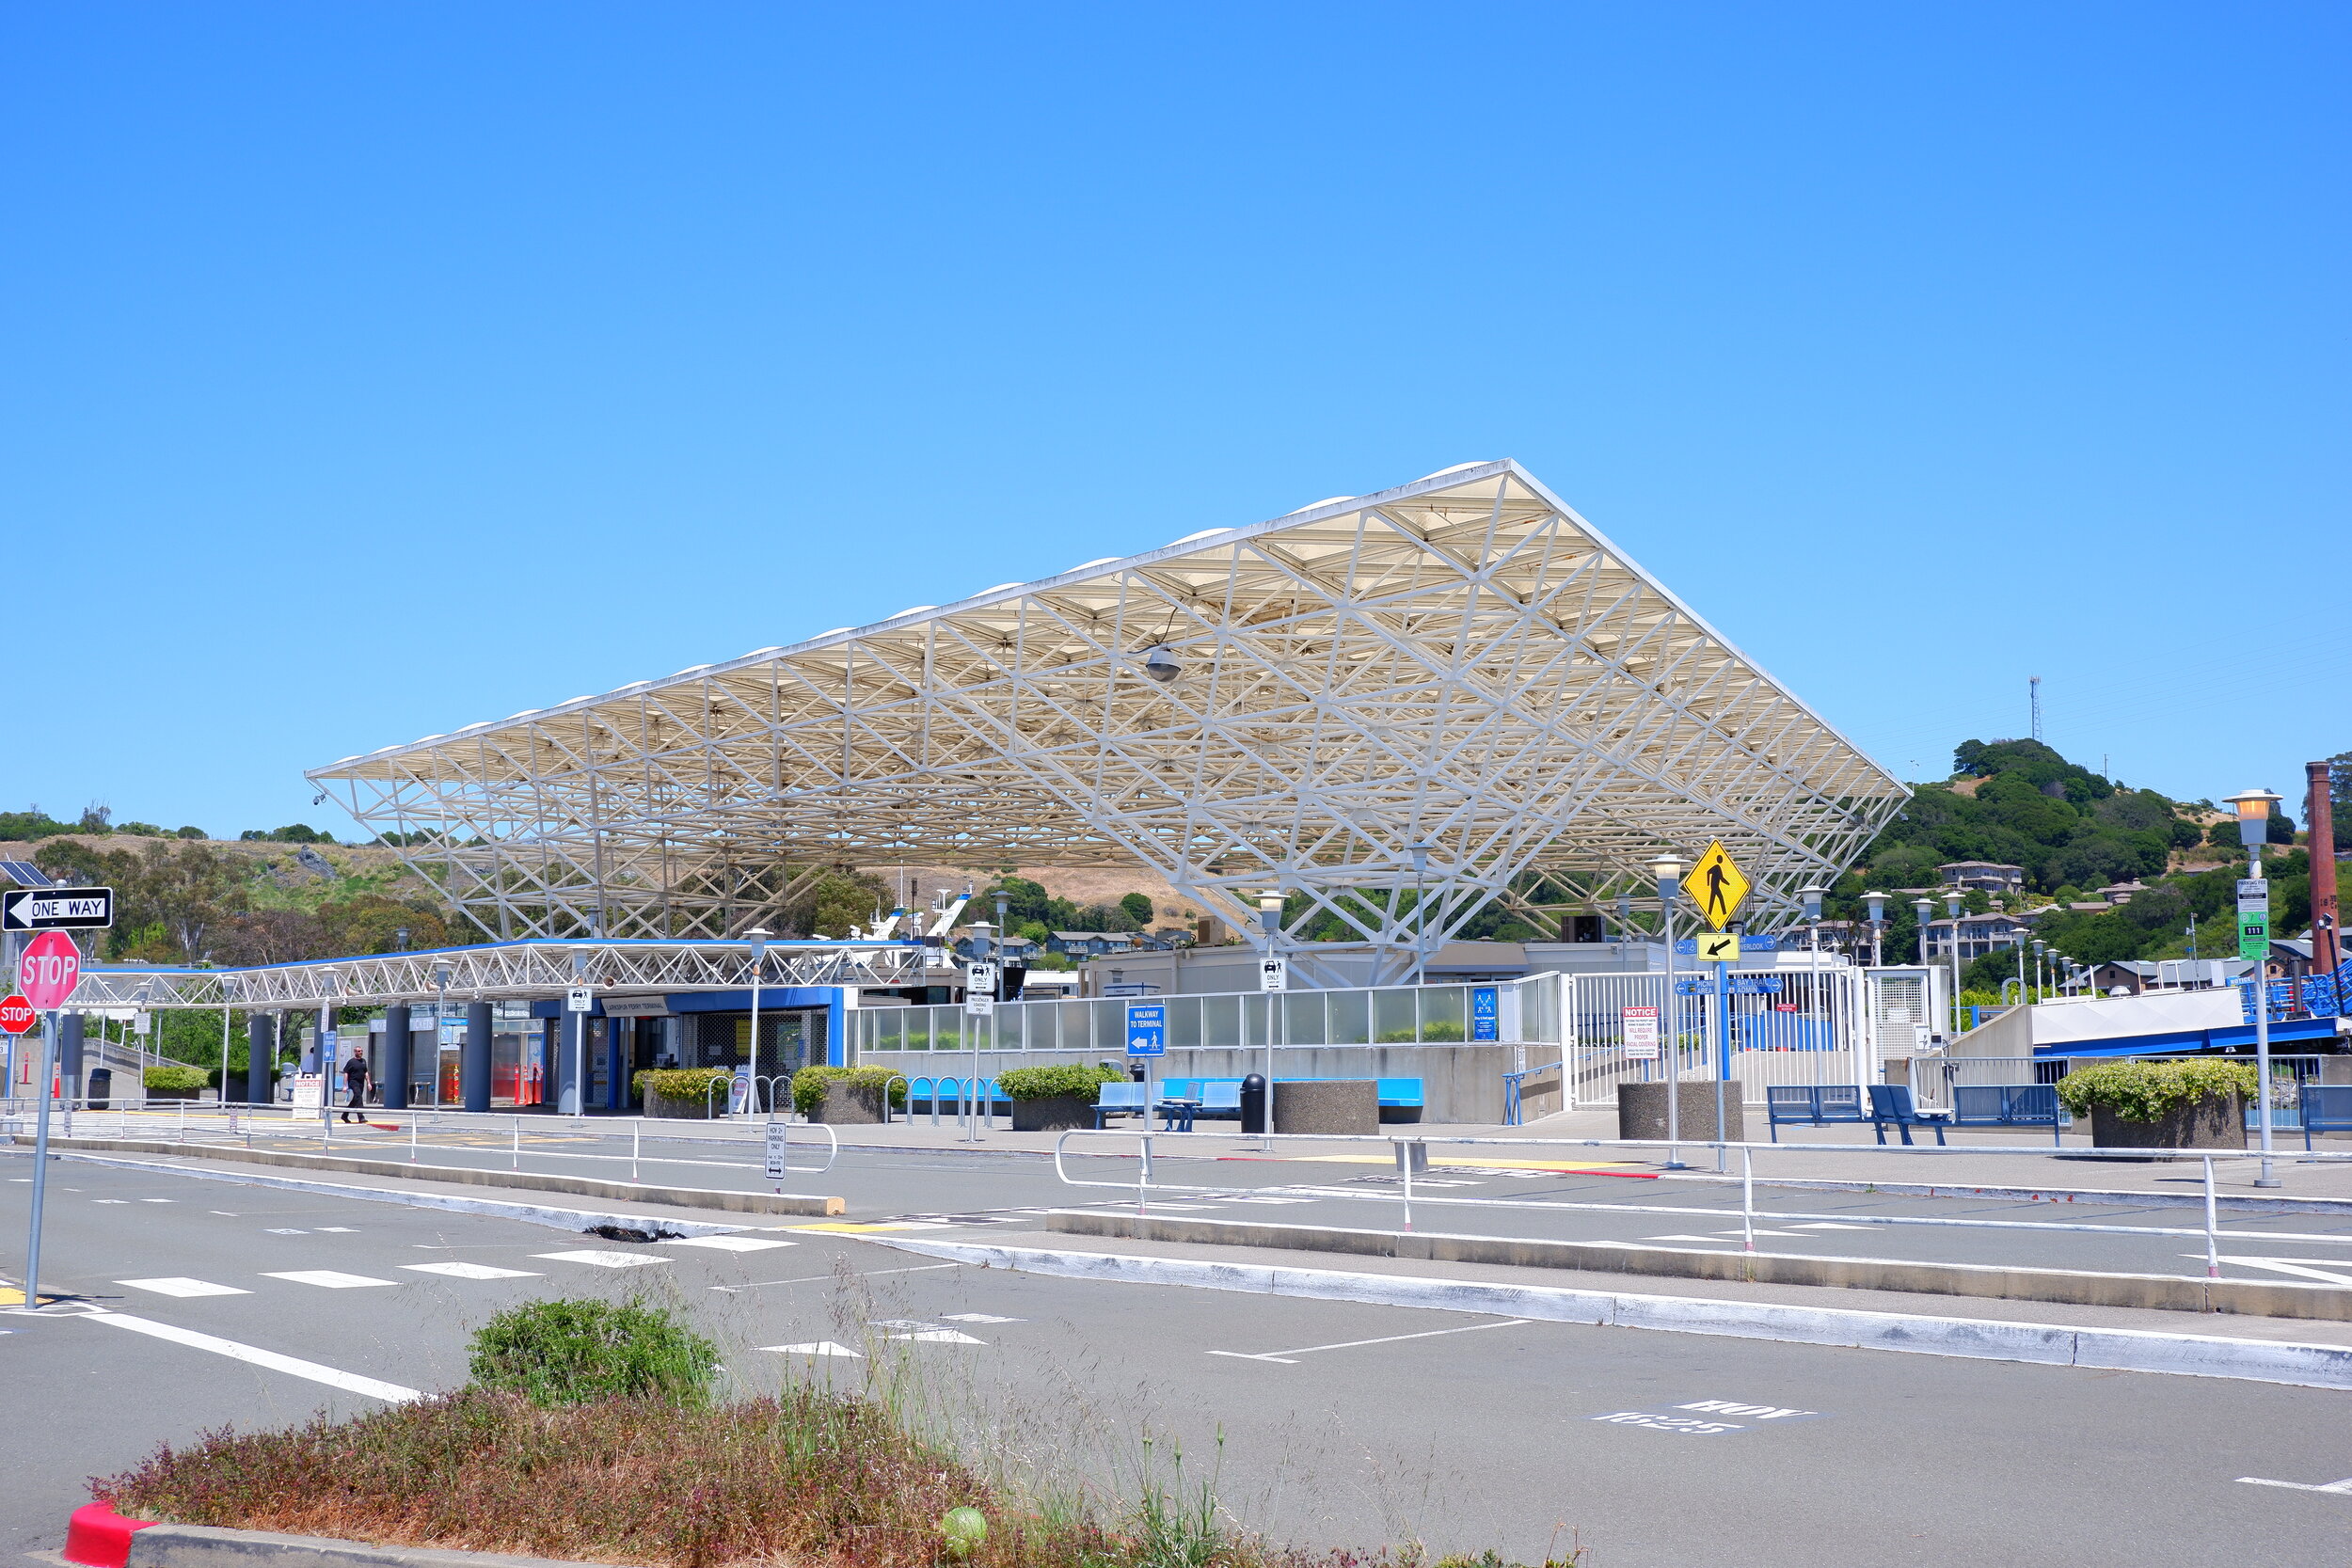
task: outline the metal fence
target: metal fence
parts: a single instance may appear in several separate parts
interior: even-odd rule
[[[1664,974],[1601,974],[1565,975],[1562,1006],[1568,1105],[1583,1107],[1613,1104],[1620,1083],[1661,1080],[1675,1064],[1686,1080],[1725,1076],[1740,1085],[1743,1103],[1761,1104],[1766,1087],[1784,1085],[1867,1085],[1878,1081],[1878,1059],[1867,1014],[1874,977],[1860,969],[1827,968],[1734,970],[1731,995],[1715,996],[1711,975],[1677,975],[1677,994],[1669,996]],[[1657,1008],[1663,1049],[1658,1058],[1632,1055],[1626,1048],[1625,1014],[1629,1008]],[[1719,1038],[1728,1057],[1727,1075],[1716,1052]]]
[[[2054,1085],[2078,1069],[2122,1060],[2149,1061],[2212,1060],[2210,1055],[2165,1056],[2053,1056],[2030,1057],[1915,1057],[1912,1065],[1912,1085],[1915,1102],[1924,1107],[1949,1108],[1953,1086]],[[2271,1055],[2273,1129],[2300,1130],[2299,1089],[2303,1084],[2322,1081],[2324,1058],[2316,1054]],[[2248,1127],[2257,1126],[2253,1105],[2248,1105]],[[2251,1057],[2230,1058],[2254,1067]]]

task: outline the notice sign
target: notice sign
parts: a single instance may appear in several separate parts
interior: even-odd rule
[[[1471,1041],[1489,1042],[1499,1040],[1499,987],[1476,987],[1470,990]]]
[[[1633,1006],[1622,1009],[1622,1029],[1626,1055],[1630,1059],[1652,1060],[1661,1054],[1660,1009],[1654,1006]]]
[[[787,1124],[779,1120],[771,1120],[765,1127],[765,1174],[771,1180],[779,1180],[787,1174]]]

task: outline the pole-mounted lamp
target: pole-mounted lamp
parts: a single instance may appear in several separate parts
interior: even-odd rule
[[[1887,895],[1882,892],[1872,891],[1864,895],[1867,909],[1867,917],[1872,929],[1872,965],[1877,968],[1883,964],[1883,940]]]
[[[1649,866],[1656,879],[1661,913],[1661,936],[1665,958],[1665,1000],[1661,1011],[1664,1057],[1670,1065],[1666,1073],[1666,1113],[1669,1151],[1664,1168],[1675,1170],[1688,1168],[1678,1158],[1678,1107],[1681,1069],[1681,1028],[1675,974],[1676,954],[1673,914],[1675,902],[1679,895],[1685,863],[1668,851],[1656,857]]]
[[[2269,926],[2267,886],[2262,868],[2262,848],[2267,838],[2270,814],[2282,797],[2266,789],[2250,789],[2226,799],[2236,810],[2241,844],[2249,852],[2248,879],[2239,887],[2240,957],[2253,958],[2251,1003],[2256,1025],[2258,1088],[2258,1119],[2261,1169],[2254,1185],[2262,1189],[2280,1186],[2273,1162],[2267,973]]]

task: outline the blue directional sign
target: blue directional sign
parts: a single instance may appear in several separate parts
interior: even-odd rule
[[[1731,977],[1730,988],[1732,993],[1740,995],[1779,994],[1783,990],[1783,977],[1778,975],[1753,976],[1753,974]]]
[[[1742,957],[1778,951],[1782,945],[1779,938],[1773,935],[1752,933],[1743,933],[1739,936]],[[1678,957],[1695,957],[1698,953],[1697,940],[1693,938],[1682,938],[1676,941],[1676,952]]]
[[[1478,987],[1471,990],[1471,1040],[1476,1041],[1499,1041],[1499,989],[1494,987]]]
[[[1126,1037],[1126,1054],[1131,1057],[1156,1057],[1165,1055],[1167,1048],[1167,1006],[1163,1003],[1129,1004],[1125,1009]]]

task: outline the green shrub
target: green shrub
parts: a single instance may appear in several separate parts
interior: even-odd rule
[[[894,1069],[876,1067],[847,1068],[825,1066],[810,1066],[797,1069],[791,1077],[790,1089],[794,1108],[803,1117],[813,1117],[821,1105],[827,1085],[835,1082],[879,1090],[889,1085],[889,1103],[894,1109],[905,1108],[907,1083]]]
[[[143,1082],[147,1090],[182,1093],[200,1090],[210,1085],[213,1080],[205,1069],[181,1064],[160,1064],[146,1068],[143,1072]]]
[[[726,1105],[733,1075],[729,1069],[642,1069],[635,1074],[631,1083],[642,1099],[659,1098],[700,1105],[714,1101],[722,1110]]]
[[[1466,1039],[1466,1033],[1461,1023],[1450,1021],[1434,1021],[1423,1023],[1420,1033],[1422,1042],[1460,1042]]]
[[[2073,1071],[2057,1084],[2059,1100],[2076,1117],[2088,1115],[2094,1107],[2104,1109],[2126,1121],[2156,1122],[2175,1109],[2206,1101],[2254,1097],[2258,1083],[2254,1068],[2244,1063],[2204,1059],[2171,1062],[2135,1060],[2117,1061]]]
[[[1103,1084],[1127,1081],[1124,1073],[1115,1069],[1089,1065],[1065,1064],[1008,1069],[996,1075],[997,1085],[1011,1101],[1025,1101],[1073,1096],[1090,1105],[1096,1103]]]
[[[496,1315],[472,1337],[469,1370],[473,1383],[485,1388],[519,1393],[541,1406],[577,1405],[612,1399],[658,1399],[678,1403],[700,1403],[707,1399],[718,1362],[717,1346],[674,1321],[667,1311],[635,1303],[618,1305],[580,1298],[538,1301]]]

